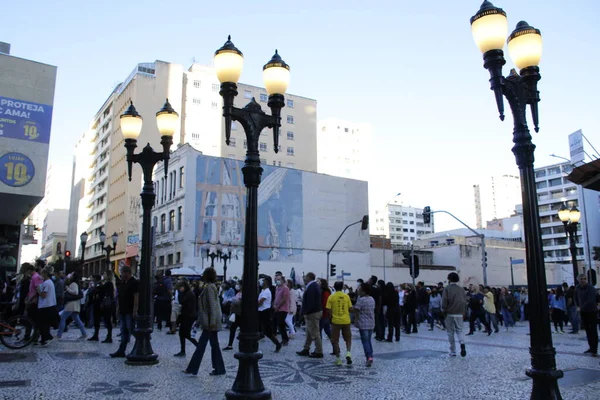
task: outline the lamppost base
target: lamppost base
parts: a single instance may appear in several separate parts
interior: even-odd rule
[[[128,354],[125,364],[133,366],[153,365],[159,363],[158,359],[158,355],[154,353],[151,344],[150,335],[153,331],[150,329],[135,329],[134,335],[136,339],[134,347],[130,354]]]
[[[540,370],[531,368],[526,370],[526,375],[531,378],[532,378],[533,384],[530,400],[563,400],[558,387],[558,379],[562,378],[564,375],[563,371],[559,370]]]
[[[265,388],[262,382],[259,371],[258,362],[264,355],[260,352],[253,353],[251,352],[237,352],[234,356],[239,362],[238,372],[233,387],[227,391],[225,395],[226,399],[231,400],[235,399],[238,400],[246,399],[250,400],[268,400],[272,399],[271,392]],[[258,340],[258,335],[256,335],[256,340]]]

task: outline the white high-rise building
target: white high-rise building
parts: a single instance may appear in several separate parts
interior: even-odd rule
[[[476,228],[479,229],[485,228],[486,222],[500,219],[514,215],[516,206],[522,202],[521,196],[520,177],[515,175],[505,174],[501,175],[492,176],[487,180],[478,184],[473,185],[476,222]]]
[[[374,231],[371,231],[371,234],[389,238],[392,245],[405,245],[413,242],[422,236],[435,232],[434,225],[434,214],[430,214],[431,220],[429,224],[425,224],[422,213],[423,208],[407,206],[393,202],[386,205],[385,211],[378,210],[371,216],[370,220],[374,227]]]
[[[372,126],[365,123],[359,123],[330,118],[318,122],[317,135],[318,172],[341,177],[368,181],[370,176],[371,160]]]

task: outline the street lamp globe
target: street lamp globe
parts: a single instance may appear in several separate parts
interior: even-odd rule
[[[101,242],[104,243],[106,239],[106,234],[103,232],[101,232],[101,234],[99,236]]]
[[[581,213],[575,206],[573,206],[570,211],[569,214],[569,216],[571,223],[576,224],[580,221]]]
[[[540,31],[534,28],[524,21],[520,21],[507,40],[509,54],[515,65],[521,70],[528,67],[538,67],[542,53],[542,39]]]
[[[285,94],[289,84],[290,78],[290,66],[284,62],[279,55],[277,49],[274,55],[268,63],[263,66],[263,79],[266,90],[271,95],[277,94],[281,95]]]
[[[119,235],[115,232],[111,237],[112,241],[114,246],[116,246],[118,239]]]
[[[141,132],[143,120],[141,116],[137,111],[134,106],[132,102],[131,103],[127,110],[120,117],[120,125],[123,136],[126,139],[133,139],[137,140]]]
[[[213,60],[217,76],[221,83],[237,83],[240,77],[243,67],[243,55],[241,51],[235,47],[231,40],[231,36],[228,36],[228,39],[223,46],[216,51]]]
[[[88,235],[87,232],[83,232],[80,236],[80,239],[81,243],[86,243],[88,239]]]
[[[163,107],[156,114],[157,126],[161,136],[173,136],[178,127],[179,121],[179,116],[177,112],[173,109],[167,98],[165,103]]]
[[[502,50],[508,31],[508,23],[506,14],[501,8],[495,7],[490,1],[484,1],[479,10],[470,20],[473,37],[477,46],[483,54],[491,50]]]
[[[558,213],[559,219],[564,223],[569,222],[570,216],[570,211],[566,206],[564,203],[563,204],[559,210]]]

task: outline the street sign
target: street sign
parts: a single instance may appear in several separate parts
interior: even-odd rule
[[[513,259],[511,260],[513,265],[518,264],[524,264],[524,259]]]

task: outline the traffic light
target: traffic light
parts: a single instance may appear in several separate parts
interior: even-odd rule
[[[423,220],[424,224],[430,224],[431,222],[431,210],[430,206],[425,206],[422,213],[423,217]]]
[[[411,270],[411,277],[416,279],[419,275],[419,259],[417,255],[414,255],[413,258],[413,262]]]
[[[487,252],[485,252],[484,255],[484,261],[483,266],[486,267],[487,267],[487,263],[488,259],[487,256]]]
[[[331,277],[336,276],[336,265],[334,264],[330,264],[330,275]]]
[[[368,229],[369,221],[369,217],[368,215],[364,215],[362,219],[361,226],[361,230],[363,230],[363,231]]]
[[[404,257],[402,261],[406,265],[412,266],[411,253],[410,251],[404,251],[406,252],[402,252],[403,257]]]
[[[66,250],[64,254],[65,256],[65,260],[68,261],[69,261],[71,256],[71,252],[68,250]]]

